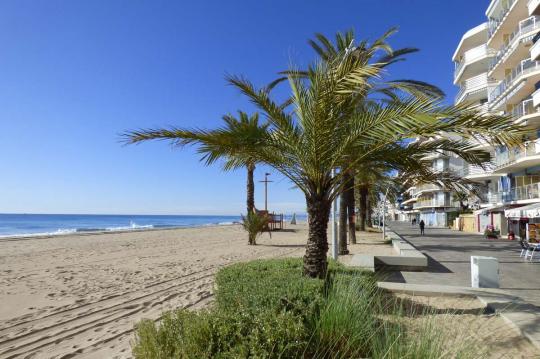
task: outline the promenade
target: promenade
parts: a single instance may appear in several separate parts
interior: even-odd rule
[[[447,229],[433,228],[426,228],[425,235],[421,237],[418,225],[414,226],[406,222],[390,222],[391,229],[400,235],[428,256],[428,269],[423,272],[413,272],[403,271],[391,273],[387,281],[412,283],[413,284],[431,284],[457,286],[470,286],[470,257],[475,255],[496,257],[499,261],[500,279],[500,288],[532,304],[540,307],[540,255],[531,263],[520,258],[520,246],[518,241],[499,240],[495,241],[486,239],[481,235],[460,232]]]

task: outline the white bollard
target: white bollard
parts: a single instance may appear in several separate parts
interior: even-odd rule
[[[471,256],[471,286],[474,288],[499,288],[499,270],[498,259],[493,257],[475,256]]]

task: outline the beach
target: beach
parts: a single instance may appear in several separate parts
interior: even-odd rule
[[[177,308],[201,309],[211,303],[214,275],[219,268],[232,263],[256,259],[303,255],[307,234],[306,225],[298,224],[283,231],[263,234],[258,240],[258,246],[248,246],[246,232],[238,225],[160,230],[152,230],[80,235],[79,234],[30,238],[0,238],[0,345],[0,358],[28,357],[42,358],[130,358],[134,324],[142,318],[158,320],[164,311]]]

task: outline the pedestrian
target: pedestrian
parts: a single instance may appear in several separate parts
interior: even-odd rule
[[[412,221],[412,226],[415,226],[416,222],[416,218],[413,218]]]
[[[423,235],[425,235],[424,229],[425,227],[425,223],[422,219],[419,223],[420,230],[420,234]]]

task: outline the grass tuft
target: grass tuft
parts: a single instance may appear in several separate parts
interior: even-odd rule
[[[377,359],[458,357],[463,358],[480,358],[479,354],[468,351],[464,341],[462,347],[454,347],[449,351],[444,330],[435,326],[425,308],[413,308],[407,307],[397,299],[381,292],[372,273],[349,269],[330,261],[327,280],[313,279],[302,276],[302,259],[282,259],[277,260],[262,260],[232,265],[221,270],[216,277],[216,301],[211,309],[198,312],[179,310],[167,313],[159,324],[146,320],[137,324],[133,355],[138,359],[195,358],[369,358]],[[416,310],[427,318],[421,325],[410,325],[408,318]]]

